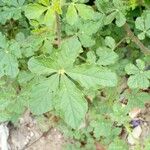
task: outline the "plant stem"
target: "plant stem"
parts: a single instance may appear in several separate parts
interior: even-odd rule
[[[133,42],[140,48],[141,52],[145,53],[143,54],[146,55],[150,55],[150,50],[146,47],[145,47],[141,41],[137,38],[131,30],[129,25],[126,23],[125,22],[124,28],[127,33],[127,35],[132,41]]]
[[[121,39],[116,45],[114,49],[115,49],[127,38],[125,37]]]
[[[79,55],[78,58],[79,58],[85,62],[86,62],[86,59],[83,57]]]
[[[56,12],[55,11],[56,19],[56,29],[57,39],[58,43],[57,44],[59,48],[61,44],[61,26],[60,17],[58,13]]]

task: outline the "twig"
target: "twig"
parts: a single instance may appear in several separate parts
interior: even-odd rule
[[[24,150],[30,147],[39,141],[41,138],[46,137],[47,137],[47,136],[50,132],[52,128],[52,127],[47,131],[45,132],[39,137],[30,144],[27,145],[23,148],[20,150]]]
[[[132,41],[133,42],[140,48],[141,52],[145,53],[143,54],[146,55],[150,55],[150,50],[146,47],[145,47],[141,41],[137,38],[131,30],[128,24],[126,23],[125,22],[124,28],[127,33],[127,35]]]

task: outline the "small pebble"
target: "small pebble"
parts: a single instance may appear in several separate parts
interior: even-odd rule
[[[27,136],[26,139],[29,140],[32,138],[29,136]]]
[[[22,118],[19,119],[20,124],[23,124],[24,123],[24,119]]]
[[[62,139],[60,138],[62,137],[60,133],[58,136],[58,139]]]
[[[142,130],[141,126],[138,126],[134,128],[131,134],[129,134],[127,140],[128,138],[128,143],[132,145],[134,145],[135,144],[138,139],[139,141],[139,138],[142,132]]]
[[[133,108],[135,109],[131,109],[133,110],[129,112],[129,115],[133,120],[136,116],[137,118],[137,116],[141,111],[141,109],[137,108]]]
[[[33,138],[34,134],[31,130],[30,135],[31,138],[32,136]]]

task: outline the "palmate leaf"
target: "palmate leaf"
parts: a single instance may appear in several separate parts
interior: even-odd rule
[[[99,57],[98,61],[96,62],[100,65],[101,65],[105,66],[107,65],[114,64],[118,59],[118,54],[113,50],[116,48],[116,44],[115,40],[111,37],[110,36],[106,36],[105,40],[104,42],[106,46],[102,46],[97,49],[96,52]]]
[[[55,15],[55,6],[53,6],[46,2],[41,2],[41,4],[39,3],[35,3],[26,5],[25,9],[24,7],[25,15],[31,22],[31,24],[33,20],[35,20],[40,24],[44,24],[49,27],[52,27],[52,29],[55,25],[56,16]]]
[[[35,58],[34,60],[34,57],[30,59],[28,63],[29,69],[33,70],[31,71],[38,74],[50,74],[54,72],[56,72],[60,69],[64,69],[70,67],[68,68],[72,67],[75,60],[79,54],[80,53],[83,51],[80,43],[77,38],[78,37],[73,37],[69,39],[64,41],[61,46],[59,51],[55,52],[49,57],[47,57],[43,56],[38,58],[38,62]]]
[[[145,66],[145,64],[142,60],[138,59],[136,61],[137,66],[136,66],[133,64],[127,64],[125,68],[126,73],[131,76],[129,77],[128,81],[128,85],[129,87],[134,89],[137,88],[145,89],[149,87],[150,83],[149,80],[150,78],[149,73],[150,75],[149,71],[150,72],[149,70],[144,70]]]
[[[139,30],[142,32],[138,34],[138,38],[141,40],[145,39],[145,35],[146,36],[150,37],[150,13],[148,12],[146,12],[142,14],[142,16],[137,18],[135,22],[135,27]]]
[[[98,48],[96,52],[99,57],[99,58],[97,62],[98,64],[106,66],[107,65],[113,64],[117,61],[118,57],[117,53],[115,53],[112,49],[105,47],[102,47]]]
[[[23,10],[23,5],[25,1],[25,0],[8,0],[1,2],[3,7],[1,7],[0,12],[0,23],[5,24],[8,19],[9,21],[12,17],[14,20],[17,20],[21,18],[21,13]]]
[[[76,58],[82,51],[81,45],[75,36],[73,38],[66,40],[61,46],[59,51],[49,57],[42,56],[35,58],[34,57],[30,59],[28,64],[30,70],[38,75],[52,75],[44,81],[35,86],[35,87],[31,93],[32,100],[30,102],[30,106],[32,111],[36,114],[41,114],[47,111],[51,110],[52,103],[54,102],[54,106],[56,110],[60,110],[60,113],[65,122],[73,128],[77,128],[80,124],[84,118],[87,110],[87,105],[83,95],[81,91],[77,88],[72,79],[78,82],[83,87],[87,88],[99,86],[115,86],[117,81],[116,75],[106,68],[96,66],[87,64],[79,65],[74,68],[74,62]],[[38,106],[39,103],[42,106]]]
[[[94,45],[95,43],[95,41],[93,37],[91,36],[95,34],[96,34],[96,33],[102,25],[100,22],[90,21],[89,21],[85,23],[80,22],[82,23],[78,23],[78,30],[79,28],[78,36],[81,42],[84,47],[90,47]],[[90,27],[93,26],[93,28]]]
[[[24,10],[25,11],[25,15],[30,21],[32,25],[33,22],[33,26],[34,25],[33,21],[37,21],[39,23],[37,24],[42,24],[43,26],[43,24],[49,27],[54,28],[56,24],[56,16],[55,12],[58,12],[56,13],[60,14],[62,13],[61,6],[61,1],[59,0],[53,0],[51,4],[49,1],[45,1],[41,0],[41,1],[38,2],[40,3],[31,3],[27,5],[26,6]]]
[[[111,2],[107,0],[103,1],[99,0],[96,0],[96,6],[98,7],[99,11],[105,13],[106,15],[105,22],[104,20],[105,24],[106,25],[107,25],[111,23],[112,23],[112,22],[115,18],[115,22],[118,27],[120,27],[124,25],[126,21],[126,17],[125,16],[127,7],[126,9],[126,5],[124,5],[124,2],[120,0],[115,0],[111,1]]]

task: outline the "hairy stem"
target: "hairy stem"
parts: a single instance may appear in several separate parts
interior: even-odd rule
[[[145,53],[143,54],[146,55],[150,55],[150,50],[146,47],[145,47],[141,41],[137,38],[131,30],[129,25],[126,23],[125,22],[124,28],[127,33],[127,35],[132,41],[133,42],[140,48],[141,52]]]
[[[56,12],[55,11],[56,19],[56,29],[57,39],[58,43],[57,41],[58,48],[61,44],[61,26],[60,17],[58,13]]]

